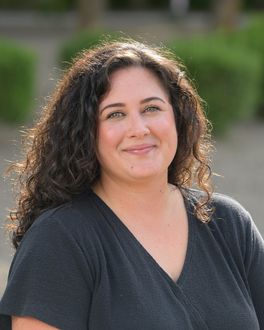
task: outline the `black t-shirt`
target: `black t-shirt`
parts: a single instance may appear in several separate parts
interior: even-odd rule
[[[264,329],[264,243],[248,213],[236,202],[226,196],[215,194],[213,202],[216,210],[212,221],[208,224],[203,224],[195,218],[192,212],[196,197],[193,191],[185,201],[187,209],[189,230],[187,253],[183,269],[178,280],[174,282],[150,255],[121,221],[101,199],[90,190],[68,203],[41,215],[26,233],[17,251],[11,266],[7,287],[0,304],[0,330],[11,329],[10,315],[31,316],[63,330],[191,330],[227,330],[251,330]]]

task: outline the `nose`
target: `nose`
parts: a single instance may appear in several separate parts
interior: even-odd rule
[[[140,138],[146,136],[150,134],[150,130],[148,126],[148,124],[146,118],[144,118],[139,114],[135,114],[132,116],[130,116],[129,121],[129,125],[127,131],[128,138],[129,137],[138,137]]]

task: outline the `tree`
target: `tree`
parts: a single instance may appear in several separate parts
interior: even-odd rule
[[[107,4],[107,0],[78,0],[78,24],[80,29],[91,28],[95,28],[100,26],[102,22],[102,17]]]
[[[238,23],[240,10],[242,6],[242,0],[213,0],[213,12],[214,14],[216,27],[220,27],[227,30],[231,30],[235,29]]]
[[[189,7],[189,0],[171,0],[169,1],[170,11],[173,17],[183,17],[187,14]]]
[[[148,1],[146,0],[130,0],[129,2],[132,9],[138,9],[147,8],[148,6]]]

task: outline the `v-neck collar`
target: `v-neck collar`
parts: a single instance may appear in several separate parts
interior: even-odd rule
[[[93,191],[91,189],[90,192],[93,196],[95,200],[97,205],[99,206],[99,211],[103,207],[104,214],[108,221],[111,217],[111,223],[118,227],[120,229],[130,238],[131,242],[135,244],[142,254],[147,261],[170,283],[170,285],[178,287],[182,287],[184,283],[187,276],[192,257],[196,232],[194,229],[195,221],[193,213],[193,209],[191,201],[187,197],[183,195],[186,211],[188,222],[188,239],[186,253],[185,258],[181,272],[177,280],[175,281],[160,265],[140,242],[124,223],[106,203]]]

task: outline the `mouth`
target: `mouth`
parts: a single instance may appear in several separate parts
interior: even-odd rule
[[[152,144],[143,144],[141,145],[137,145],[129,147],[124,149],[125,152],[132,154],[139,155],[143,155],[148,153],[154,149],[156,148],[156,146]]]

